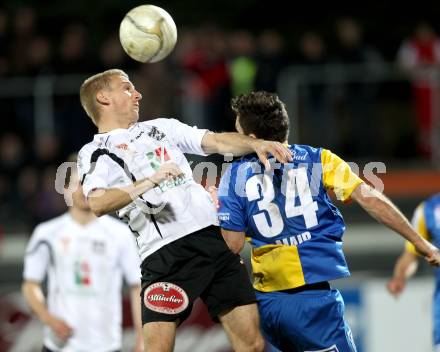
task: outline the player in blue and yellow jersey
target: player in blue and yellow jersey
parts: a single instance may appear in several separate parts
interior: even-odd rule
[[[421,203],[416,209],[412,218],[413,225],[423,237],[438,247],[440,244],[440,192]],[[388,282],[388,289],[390,293],[397,297],[403,292],[407,279],[414,275],[417,269],[418,259],[418,254],[416,248],[408,241],[405,249],[397,261],[394,270],[393,278]],[[434,296],[433,311],[433,342],[435,347],[435,351],[440,351],[440,270],[436,269],[436,280]]]
[[[271,164],[270,170],[265,170],[255,154],[250,154],[234,162],[222,178],[218,191],[220,224],[224,238],[231,250],[237,253],[242,249],[246,235],[250,238],[252,249],[253,284],[257,294],[263,331],[270,342],[282,351],[324,351],[352,352],[356,350],[349,327],[344,319],[344,304],[340,293],[330,287],[327,281],[350,276],[342,248],[342,236],[345,230],[345,224],[341,214],[326,192],[333,188],[338,200],[346,202],[353,198],[371,215],[413,243],[432,265],[439,265],[440,256],[437,248],[418,235],[398,209],[382,194],[364,183],[343,160],[328,150],[304,145],[290,145],[294,161],[284,164]],[[234,98],[231,105],[237,116],[236,129],[242,134],[286,143],[288,132],[288,116],[284,105],[275,94],[256,92]]]

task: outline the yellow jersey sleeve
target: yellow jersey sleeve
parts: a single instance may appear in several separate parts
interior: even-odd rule
[[[413,216],[412,220],[412,224],[413,226],[420,235],[424,238],[429,241],[431,240],[429,233],[426,227],[426,223],[424,213],[424,203],[421,203],[416,209]],[[406,251],[413,254],[419,255],[419,254],[414,246],[411,242],[407,241],[406,242]]]
[[[357,176],[346,162],[339,157],[328,150],[323,149],[321,153],[321,161],[323,173],[323,182],[325,189],[333,189],[338,200],[345,202],[349,200],[352,193],[360,184],[365,182]]]

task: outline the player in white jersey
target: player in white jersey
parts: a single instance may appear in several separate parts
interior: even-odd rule
[[[140,282],[139,259],[135,242],[125,224],[109,216],[98,218],[91,212],[80,187],[76,169],[66,179],[66,189],[78,189],[72,193],[73,205],[67,213],[37,226],[34,231],[27,247],[24,264],[24,281],[22,289],[26,301],[45,326],[43,351],[77,352],[82,351],[107,352],[121,350],[122,336],[122,283],[123,277],[130,287],[130,296],[134,324],[136,332],[136,352],[143,350],[140,304]],[[48,280],[47,304],[42,292],[41,284],[47,274]]]
[[[204,188],[193,180],[191,168],[183,153],[203,155],[213,153],[241,155],[255,151],[266,165],[269,152],[281,162],[291,161],[290,151],[280,143],[257,140],[234,133],[214,133],[186,125],[174,119],[158,119],[137,123],[141,96],[122,70],[109,70],[91,77],[83,83],[80,92],[82,106],[98,128],[98,132],[93,141],[82,148],[79,155],[78,165],[85,194],[93,211],[99,215],[115,211],[126,221],[137,238],[141,256],[143,301],[142,312],[145,345],[148,351],[171,351],[174,345],[176,328],[190,314],[192,303],[197,297],[201,297],[207,305],[212,318],[221,322],[236,351],[261,351],[265,346],[259,331],[258,315],[254,297],[245,269],[238,256],[230,252],[216,226],[216,210]]]

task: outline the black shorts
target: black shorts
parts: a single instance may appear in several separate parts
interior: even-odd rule
[[[145,259],[141,264],[142,274],[142,318],[143,324],[150,322],[163,321],[177,321],[181,323],[190,315],[193,303],[199,296],[207,306],[211,318],[216,322],[219,314],[231,308],[256,302],[256,298],[245,266],[241,260],[240,256],[231,252],[224,241],[219,228],[215,226],[210,226],[179,239],[161,248]]]

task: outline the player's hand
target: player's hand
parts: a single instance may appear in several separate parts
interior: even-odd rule
[[[425,258],[429,264],[433,266],[438,267],[440,266],[440,252],[438,248],[434,247],[435,248],[429,255],[425,256]]]
[[[155,183],[158,184],[166,180],[174,179],[182,175],[183,173],[177,165],[178,164],[176,164],[172,162],[168,162],[170,163],[165,163],[161,165],[154,175],[149,178]]]
[[[214,186],[209,186],[207,189],[208,193],[210,194],[211,200],[215,206],[217,210],[219,209],[220,205],[217,194],[218,188]]]
[[[400,278],[394,277],[388,282],[387,287],[387,288],[390,294],[394,296],[396,298],[398,298],[405,288],[406,282],[407,281],[403,278]]]
[[[65,341],[72,335],[73,331],[71,327],[65,322],[64,321],[53,316],[51,316],[48,320],[47,324],[53,331],[58,338],[64,341]]]
[[[279,142],[267,141],[256,140],[254,147],[254,149],[260,160],[265,166],[266,170],[270,170],[270,165],[269,161],[267,157],[269,153],[274,156],[278,162],[285,163],[293,161],[292,154],[288,147]]]

